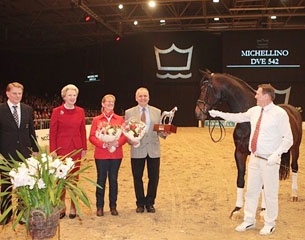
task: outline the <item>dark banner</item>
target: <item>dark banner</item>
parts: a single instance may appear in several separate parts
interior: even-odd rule
[[[252,87],[256,89],[258,84],[265,83],[270,83],[277,89],[276,103],[288,103],[298,107],[304,108],[305,104],[303,94],[305,90],[305,50],[304,45],[305,31],[250,31],[245,32],[225,32],[223,35],[223,72],[232,74],[248,82]]]

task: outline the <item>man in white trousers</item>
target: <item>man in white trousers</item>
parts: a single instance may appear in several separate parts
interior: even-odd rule
[[[258,202],[263,186],[263,192],[266,204],[266,211],[264,215],[264,227],[258,232],[262,235],[268,235],[273,233],[275,229],[276,221],[278,214],[279,171],[281,155],[289,150],[293,143],[293,138],[288,115],[285,110],[273,103],[275,96],[275,89],[269,84],[262,84],[258,86],[255,97],[257,101],[257,105],[242,113],[226,113],[215,110],[208,111],[212,117],[218,117],[238,123],[245,122],[250,122],[251,126],[251,132],[249,142],[249,149],[251,152],[248,168],[247,183],[247,190],[245,195],[244,222],[236,227],[236,231],[243,232],[247,230],[255,228],[255,219]]]

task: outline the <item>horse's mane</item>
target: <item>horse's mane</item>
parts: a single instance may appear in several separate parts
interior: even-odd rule
[[[255,93],[257,91],[254,89],[247,83],[243,80],[235,76],[225,73],[222,74],[230,78],[231,78],[236,81],[240,84],[244,86],[246,88],[251,89],[249,90]]]
[[[218,74],[226,76],[226,77],[236,81],[240,85],[244,88],[250,90],[250,92],[255,93],[256,93],[256,90],[254,89],[247,83],[243,80],[237,77],[227,73],[217,73]],[[211,80],[211,76],[213,76],[213,74],[217,74],[215,73],[213,73],[208,69],[207,68],[200,72],[204,73],[203,78],[201,81],[201,83],[207,80]]]

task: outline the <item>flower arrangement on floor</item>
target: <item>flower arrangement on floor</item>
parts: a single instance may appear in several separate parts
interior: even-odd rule
[[[111,142],[112,142],[119,139],[122,133],[122,130],[120,126],[118,125],[111,125],[110,123],[106,122],[101,122],[98,127],[96,131],[96,136],[99,140],[104,142],[105,143],[104,148],[106,148],[107,147],[108,149],[109,152],[113,152],[117,149],[116,148],[115,146],[108,147],[106,146],[107,143]]]
[[[126,121],[125,122],[122,127],[123,133],[130,141],[134,142],[138,142],[138,144],[134,145],[135,148],[139,147],[141,139],[144,137],[146,130],[146,125],[144,122],[140,121],[136,121],[136,120],[132,118]]]
[[[87,170],[91,166],[85,166],[73,173],[69,172],[74,168],[75,162],[70,157],[82,150],[75,151],[66,156],[53,158],[52,155],[42,151],[39,146],[39,153],[28,158],[24,158],[18,151],[17,154],[22,161],[20,162],[13,159],[0,159],[0,168],[2,172],[10,181],[12,185],[12,192],[2,193],[3,194],[12,194],[13,200],[16,200],[16,203],[11,205],[16,205],[18,209],[13,209],[13,206],[9,207],[1,217],[0,215],[0,221],[5,218],[9,211],[14,211],[14,215],[18,215],[13,219],[13,230],[20,221],[24,221],[26,225],[27,231],[31,233],[31,225],[30,227],[31,217],[38,211],[43,212],[45,218],[50,218],[57,213],[59,219],[59,211],[64,207],[60,198],[63,190],[66,189],[75,204],[77,212],[80,214],[80,208],[78,199],[88,207],[90,208],[90,201],[77,179],[77,175]],[[96,185],[91,179],[85,179]],[[2,183],[9,180],[1,179]]]

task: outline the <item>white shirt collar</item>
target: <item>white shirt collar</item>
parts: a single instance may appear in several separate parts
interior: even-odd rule
[[[143,107],[139,105],[139,109],[141,113],[143,109],[148,110],[148,105],[144,107]]]
[[[17,109],[20,108],[20,103],[16,104],[14,104],[10,101],[8,99],[7,103],[9,106],[11,110],[13,107],[13,106],[17,106]]]
[[[274,106],[274,104],[272,101],[271,103],[267,105],[264,107],[263,106],[264,111],[267,110],[268,110]]]

